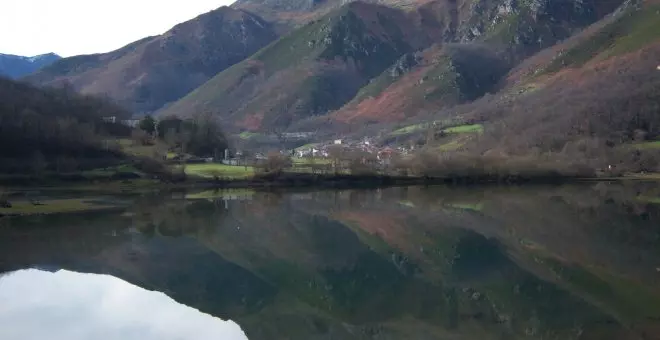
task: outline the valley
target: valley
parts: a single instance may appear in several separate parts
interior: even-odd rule
[[[192,179],[208,184],[284,175],[361,175],[506,181],[516,178],[628,178],[659,171],[660,75],[660,3],[654,0],[558,1],[439,0],[418,2],[326,2],[242,0],[228,7],[222,7],[175,26],[163,34],[139,40],[113,52],[60,59],[19,80],[6,80],[6,87],[26,94],[2,110],[8,122],[17,116],[28,135],[14,135],[5,145],[25,144],[29,148],[7,148],[3,182],[26,183],[77,178],[82,181],[113,180],[178,183]],[[42,91],[80,97],[79,113],[74,116],[66,105],[51,109],[59,96],[35,106],[31,97],[43,97]],[[61,144],[83,143],[73,151],[52,143],[59,138]],[[29,115],[42,116],[41,126],[29,126]],[[82,104],[102,96],[101,106]]]
[[[0,339],[47,338],[58,339],[159,339],[290,339],[635,340],[660,339],[660,214],[660,0],[238,0],[205,13],[182,14],[193,3],[140,6],[118,2],[94,3],[94,11],[62,2],[51,4],[43,21],[70,13],[86,13],[71,22],[59,22],[97,39],[94,21],[103,16],[114,19],[113,36],[137,28],[123,22],[130,15],[152,33],[115,50],[62,58],[53,53],[31,57],[0,54]],[[50,50],[18,29],[11,37],[33,50]],[[71,47],[88,43],[79,35],[56,37]],[[12,16],[43,24],[18,10]]]

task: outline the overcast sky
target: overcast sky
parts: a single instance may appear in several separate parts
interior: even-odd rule
[[[189,0],[185,1],[165,0],[117,0],[107,1],[85,0],[1,0],[0,16],[0,53],[30,56],[51,52],[65,56],[106,52],[116,49],[144,37],[163,33],[175,25],[222,6],[230,4],[234,0]]]
[[[23,270],[0,277],[0,339],[39,340],[43,339],[60,340],[116,340],[155,340],[178,339],[213,340],[248,340],[239,326],[231,321],[225,321],[176,302],[163,293],[148,291],[111,276],[77,273],[65,271],[54,273],[31,270]]]

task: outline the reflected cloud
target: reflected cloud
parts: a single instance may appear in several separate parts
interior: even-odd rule
[[[19,339],[23,340],[40,339],[68,340],[85,339],[119,339],[130,340],[195,339],[199,340],[210,339],[242,340],[247,338],[239,326],[231,321],[225,321],[178,303],[161,292],[148,291],[111,276],[91,274],[84,274],[62,270],[54,273],[30,269],[13,272],[0,278],[0,339]]]

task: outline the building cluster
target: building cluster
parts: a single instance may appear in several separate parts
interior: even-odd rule
[[[136,128],[140,123],[140,119],[130,119],[118,120],[116,116],[107,116],[102,118],[104,122],[108,123],[115,124],[119,123],[127,126],[132,128]]]
[[[404,147],[398,147],[380,146],[372,142],[368,137],[361,140],[350,140],[338,139],[322,143],[312,144],[298,148],[294,152],[294,156],[300,158],[331,158],[333,153],[332,149],[340,149],[342,153],[349,154],[353,152],[357,152],[374,156],[375,159],[381,162],[389,160],[395,155],[405,155],[412,151]]]

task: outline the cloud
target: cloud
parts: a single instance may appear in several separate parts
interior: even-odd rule
[[[156,0],[121,0],[107,1],[69,0],[3,0],[0,22],[0,53],[6,53],[30,56],[50,52],[54,52],[64,56],[108,52],[145,37],[163,33],[175,25],[193,18],[198,15],[234,2],[229,0],[160,1]]]
[[[53,273],[34,270],[22,270],[0,278],[0,339],[12,339],[33,340],[42,339],[65,340],[91,339],[102,340],[110,339],[139,340],[195,339],[199,340],[212,339],[243,340],[247,338],[238,325],[231,321],[225,321],[178,303],[164,294],[145,290],[113,277],[104,275],[86,274],[63,271]]]

